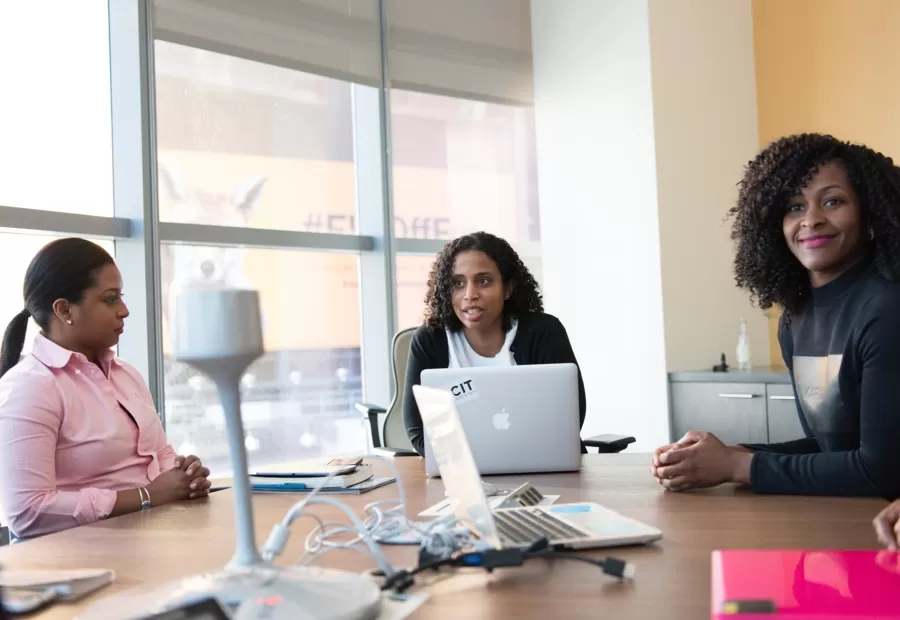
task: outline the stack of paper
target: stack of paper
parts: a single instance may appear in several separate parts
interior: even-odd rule
[[[12,570],[6,569],[0,572],[0,587],[11,589],[40,591],[51,588],[57,591],[56,600],[71,601],[93,592],[111,583],[116,578],[113,570],[103,569],[58,570]]]
[[[362,463],[360,459],[333,459],[327,462],[317,461],[306,461],[292,464],[288,467],[271,467],[259,469],[250,473],[251,488],[254,492],[269,493],[287,492],[298,493],[309,492],[319,487],[319,493],[362,493],[395,481],[393,477],[374,477],[371,465]]]

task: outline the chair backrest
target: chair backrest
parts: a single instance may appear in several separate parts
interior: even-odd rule
[[[397,333],[393,339],[392,348],[392,369],[394,396],[390,407],[385,418],[382,434],[384,446],[389,448],[414,450],[406,432],[403,417],[403,406],[405,391],[405,381],[410,351],[411,340],[416,328],[408,328]]]

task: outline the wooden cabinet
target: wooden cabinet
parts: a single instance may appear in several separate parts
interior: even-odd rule
[[[713,373],[675,373],[681,379],[670,379],[671,422],[671,440],[675,441],[691,430],[712,432],[727,444],[748,443],[772,443],[804,438],[792,386],[785,375],[768,372],[758,374],[736,375],[733,382],[731,376],[709,376]]]

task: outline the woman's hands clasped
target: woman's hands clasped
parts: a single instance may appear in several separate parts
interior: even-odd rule
[[[897,551],[900,546],[900,513],[900,499],[890,504],[877,515],[873,523],[879,540],[888,550]]]
[[[651,473],[663,487],[671,491],[683,491],[713,487],[726,482],[748,483],[752,452],[743,448],[726,445],[713,434],[708,432],[690,431],[677,442],[660,447],[655,451],[651,468]]]
[[[176,457],[175,465],[172,469],[162,473],[146,487],[153,505],[160,505],[172,502],[208,496],[211,483],[208,479],[209,469],[205,467],[197,456],[191,455],[184,457],[180,456]]]

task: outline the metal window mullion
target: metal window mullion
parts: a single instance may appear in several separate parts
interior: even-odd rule
[[[375,241],[372,251],[360,253],[359,276],[363,394],[366,401],[387,407],[394,395],[392,376],[392,358],[391,343],[397,328],[397,313],[392,191],[390,108],[390,84],[387,63],[387,21],[385,0],[378,0],[381,71],[381,85],[377,88],[361,85],[352,85],[352,99],[355,159],[357,178],[357,218],[360,234],[372,237]]]
[[[153,53],[152,0],[108,0],[110,31],[110,73],[112,121],[114,205],[116,218],[130,220],[132,234],[116,241],[116,260],[123,273],[131,316],[119,347],[120,355],[139,369],[147,382],[164,424],[164,369],[162,355],[160,281],[157,195],[155,88]]]
[[[112,239],[127,238],[131,236],[131,221],[123,218],[90,215],[4,206],[0,206],[0,228],[12,229],[46,233]]]
[[[397,238],[395,244],[396,252],[400,255],[429,255],[433,256],[439,252],[447,242],[443,240],[411,238]]]
[[[181,243],[195,245],[238,246],[266,249],[352,252],[356,253],[374,250],[375,238],[367,235],[353,235],[225,226],[168,222],[160,222],[158,226],[160,240],[164,243]]]

